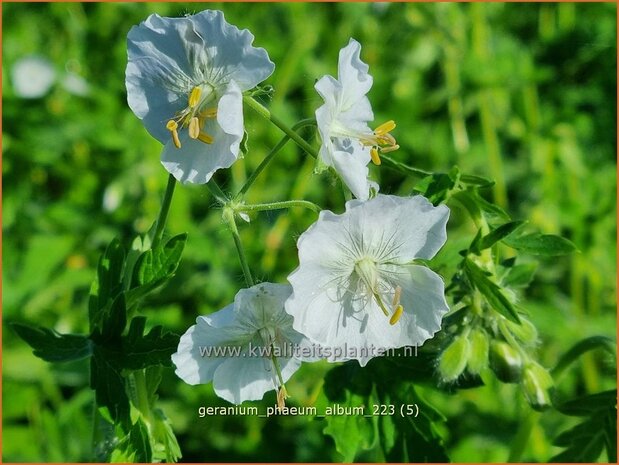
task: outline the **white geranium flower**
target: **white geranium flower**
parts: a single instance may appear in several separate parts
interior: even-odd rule
[[[309,347],[309,341],[292,328],[292,317],[284,311],[284,303],[291,293],[290,285],[263,283],[237,292],[234,303],[215,313],[197,318],[196,323],[181,338],[177,352],[171,357],[176,368],[176,374],[187,383],[192,385],[212,382],[217,395],[230,402],[238,404],[246,400],[260,400],[267,391],[278,390],[278,404],[285,391],[282,386],[301,365],[301,351],[293,348]]]
[[[362,366],[379,350],[420,345],[440,329],[442,316],[449,310],[444,295],[443,279],[427,268],[413,263],[414,259],[431,259],[446,241],[446,224],[450,210],[444,205],[435,207],[422,196],[406,198],[378,194],[375,198],[364,202],[355,199],[346,203],[346,212],[340,215],[323,210],[318,219],[298,240],[300,266],[288,278],[293,288],[293,294],[286,304],[286,311],[294,317],[293,327],[311,340],[332,351],[339,347],[348,347],[343,358],[328,357],[330,362],[357,358]]]
[[[12,68],[12,83],[16,95],[23,98],[32,99],[43,97],[49,92],[56,79],[56,73],[52,64],[48,59],[37,56],[27,56],[17,61]]]
[[[339,51],[338,80],[328,75],[324,76],[316,83],[315,88],[325,102],[316,112],[318,128],[322,143],[319,155],[324,164],[335,169],[357,199],[366,200],[369,196],[370,188],[378,189],[377,184],[368,180],[368,164],[371,159],[378,166],[380,162],[379,151],[386,152],[395,150],[399,147],[390,132],[395,128],[395,123],[390,120],[372,131],[367,123],[374,118],[370,102],[366,96],[373,83],[372,76],[368,74],[368,65],[360,60],[360,44],[351,38],[349,44]]]
[[[166,18],[153,14],[138,26],[133,26],[128,35],[128,62],[126,72],[126,83],[129,106],[142,121],[150,134],[165,145],[162,155],[162,164],[179,181],[192,183],[207,183],[217,169],[230,167],[238,157],[243,133],[242,92],[253,88],[273,72],[274,66],[265,50],[251,46],[254,36],[247,30],[240,30],[226,22],[221,12],[207,10],[195,15],[179,18]]]

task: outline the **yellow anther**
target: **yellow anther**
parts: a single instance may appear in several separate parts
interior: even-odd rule
[[[190,108],[195,108],[198,104],[200,100],[201,92],[202,92],[200,87],[194,87],[191,92],[189,97],[188,102]]]
[[[397,144],[394,144],[396,145],[381,147],[380,151],[383,153],[387,153],[392,152],[399,149],[401,147]]]
[[[213,108],[206,109],[204,110],[199,112],[200,117],[207,118],[212,118],[216,116],[217,114],[217,108],[215,107]]]
[[[400,286],[397,286],[394,292],[394,296],[393,298],[392,305],[393,307],[397,307],[400,303],[401,293],[402,290]]]
[[[378,150],[375,146],[370,149],[370,153],[372,161],[376,166],[381,165],[381,161]]]
[[[402,305],[398,305],[395,310],[389,321],[390,325],[394,325],[398,322],[402,315],[403,311],[403,307]]]
[[[208,134],[204,132],[199,132],[197,139],[204,143],[208,144],[212,144],[214,140],[214,138]]]
[[[285,399],[289,397],[285,387],[283,384],[279,389],[277,395],[277,401],[278,409],[282,411],[285,407]]]
[[[397,144],[396,139],[390,134],[384,134],[378,137],[379,142],[383,145],[387,145],[392,146]]]
[[[396,125],[396,123],[392,120],[390,120],[380,125],[375,129],[374,133],[379,136],[384,135],[395,129]]]
[[[166,127],[171,133],[173,142],[176,148],[181,148],[181,143],[179,138],[177,128],[178,130],[178,124],[177,122],[173,120],[169,120],[166,125]]]
[[[199,137],[200,133],[200,123],[198,118],[194,116],[190,119],[188,127],[188,131],[189,135],[192,139],[196,139]]]

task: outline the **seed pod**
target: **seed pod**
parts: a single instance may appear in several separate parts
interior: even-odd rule
[[[491,369],[499,380],[505,383],[516,383],[520,381],[522,374],[522,357],[518,351],[505,342],[499,341],[493,341],[490,348],[489,360]]]
[[[440,357],[438,367],[441,378],[444,382],[450,382],[456,380],[464,370],[466,366],[470,351],[470,345],[468,339],[458,334],[451,343],[442,353]]]
[[[522,386],[526,399],[533,409],[540,411],[544,410],[551,405],[550,395],[549,391],[554,387],[554,382],[549,372],[536,362],[530,362],[524,369],[522,380]]]
[[[467,368],[470,373],[477,374],[481,372],[488,364],[489,343],[487,334],[483,329],[477,328],[471,331],[469,338],[470,342],[470,350]]]

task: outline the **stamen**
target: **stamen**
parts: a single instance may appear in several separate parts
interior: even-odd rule
[[[200,131],[200,126],[199,119],[195,116],[190,119],[188,129],[189,135],[192,139],[196,139],[199,137]]]
[[[277,395],[277,401],[278,409],[282,411],[285,407],[285,399],[289,397],[285,387],[283,384],[279,389]]]
[[[403,311],[403,307],[402,305],[398,305],[395,310],[389,321],[390,325],[394,325],[398,322],[402,315]]]
[[[380,150],[383,153],[389,153],[399,149],[401,147],[397,144],[390,146],[381,147]]]
[[[400,286],[397,286],[395,289],[394,295],[393,299],[392,304],[393,307],[397,307],[400,303],[401,293],[402,290]]]
[[[169,120],[166,125],[166,127],[171,133],[173,142],[176,148],[181,148],[181,143],[179,138],[177,128],[178,130],[178,125],[176,121],[172,120]]]
[[[214,138],[210,135],[204,132],[200,131],[197,137],[197,139],[204,143],[208,144],[212,144],[214,142]]]
[[[378,137],[379,142],[383,145],[396,145],[397,143],[395,138],[390,134],[383,134]]]
[[[378,150],[375,146],[370,149],[370,153],[371,157],[373,163],[378,166],[382,163],[380,158]]]
[[[380,125],[374,130],[374,134],[381,136],[386,134],[395,129],[396,125],[394,121],[390,120]]]
[[[389,316],[389,313],[384,304],[379,294],[375,292],[373,292],[373,295],[378,305],[382,311],[385,315],[385,316]]]
[[[191,92],[189,96],[188,103],[190,108],[195,108],[198,104],[200,100],[201,93],[202,91],[200,87],[194,87]]]
[[[212,118],[216,116],[217,116],[217,109],[215,106],[214,108],[206,109],[202,111],[199,112],[200,117],[207,118]]]

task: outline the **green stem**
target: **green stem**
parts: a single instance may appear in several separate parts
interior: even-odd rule
[[[533,429],[541,415],[540,412],[530,411],[526,417],[521,422],[516,434],[512,441],[507,461],[511,463],[520,462],[524,453]]]
[[[229,207],[225,207],[223,215],[224,220],[230,228],[235,244],[246,283],[247,287],[252,287],[254,283],[243,248],[239,232],[236,223],[234,215],[234,210]]]
[[[431,172],[409,166],[405,164],[395,160],[389,156],[382,154],[380,156],[382,161],[384,165],[395,170],[399,171],[416,176],[421,177],[425,177],[434,174]]]
[[[153,250],[158,244],[161,240],[166,223],[175,187],[176,183],[176,179],[170,173],[163,201],[160,211],[159,216],[157,220],[155,232],[153,236],[152,245]]]
[[[286,135],[282,139],[269,153],[251,175],[235,197],[238,200],[243,196],[261,173],[272,160],[277,153],[282,149],[287,142],[291,139],[290,136]],[[316,123],[315,119],[311,118],[302,120],[295,124],[291,129],[295,132],[304,127],[317,124]]]
[[[286,124],[273,114],[264,106],[252,97],[246,94],[243,98],[244,102],[261,116],[271,122],[286,134],[291,139],[312,157],[317,158],[318,156],[318,151],[309,144]]]
[[[227,203],[228,199],[226,195],[218,185],[212,178],[206,185],[207,188],[211,194],[219,203],[223,205],[223,204]]]
[[[143,370],[137,370],[133,372],[133,376],[135,381],[136,395],[136,405],[137,409],[141,412],[147,422],[150,422],[151,414],[151,407],[148,398],[145,375]]]
[[[258,211],[268,211],[298,207],[312,210],[318,213],[322,210],[319,206],[311,202],[303,200],[291,200],[289,201],[284,201],[260,204],[246,205],[240,205],[234,209],[237,211],[245,212]]]

